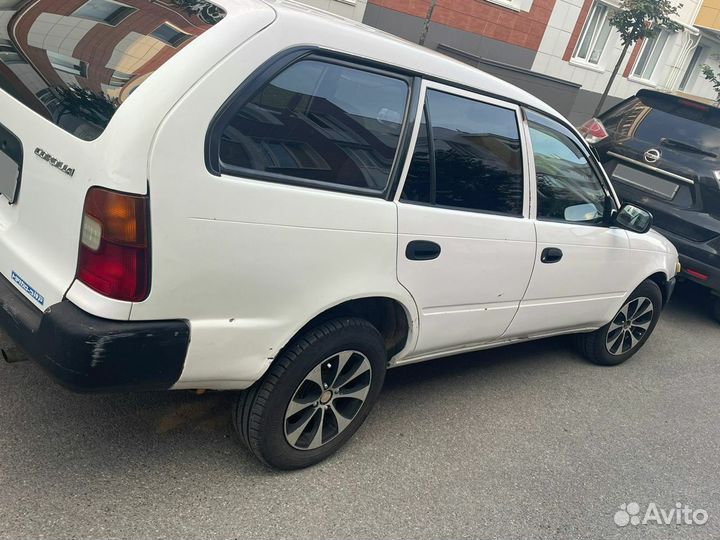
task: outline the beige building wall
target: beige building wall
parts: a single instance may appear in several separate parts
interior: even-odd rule
[[[720,30],[720,0],[704,0],[694,25],[716,30]]]

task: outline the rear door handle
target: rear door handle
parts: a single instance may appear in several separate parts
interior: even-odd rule
[[[563,256],[563,252],[558,248],[550,247],[544,249],[541,254],[541,262],[543,263],[550,264],[559,262]]]
[[[421,261],[432,260],[438,258],[441,252],[441,246],[434,242],[422,240],[415,240],[408,243],[405,253],[407,259]]]

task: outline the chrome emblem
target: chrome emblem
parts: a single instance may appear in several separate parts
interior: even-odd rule
[[[75,169],[71,167],[65,163],[57,159],[51,155],[40,148],[36,148],[34,152],[37,156],[41,158],[57,169],[71,177],[75,174]]]
[[[648,150],[644,153],[644,158],[646,162],[650,163],[654,163],[658,161],[659,160],[661,156],[661,152],[658,150],[653,148]]]

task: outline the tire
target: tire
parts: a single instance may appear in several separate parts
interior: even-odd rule
[[[713,296],[713,300],[712,311],[714,317],[717,322],[720,322],[720,296]]]
[[[348,441],[361,425],[377,400],[385,378],[387,355],[382,337],[375,327],[363,319],[346,317],[335,319],[317,326],[292,342],[275,360],[263,378],[240,395],[234,409],[233,420],[236,429],[252,453],[268,467],[284,470],[298,469],[314,465],[330,456]]]
[[[605,366],[619,365],[627,360],[640,350],[652,333],[659,319],[663,305],[662,300],[662,294],[657,284],[650,280],[646,280],[639,285],[628,298],[618,312],[608,324],[593,332],[577,335],[577,342],[581,354],[592,363]],[[627,318],[626,313],[631,315],[630,322],[626,322]],[[652,308],[652,312],[648,314],[649,304]]]

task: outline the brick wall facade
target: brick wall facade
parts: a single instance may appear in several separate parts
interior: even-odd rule
[[[431,21],[456,29],[465,31],[535,51],[538,49],[554,7],[556,0],[534,0],[529,12],[517,11],[483,0],[438,0],[432,15]],[[430,0],[369,0],[371,4],[402,13],[422,18],[426,18],[430,5]]]
[[[80,40],[74,48],[71,56],[88,64],[88,75],[82,86],[98,94],[102,93],[102,84],[107,84],[115,70],[106,67],[117,45],[131,32],[147,35],[154,31],[161,23],[168,22],[189,35],[198,35],[210,27],[197,17],[188,15],[171,6],[159,2],[151,3],[146,0],[123,0],[124,4],[139,10],[115,26],[99,23],[95,24]],[[16,45],[51,85],[64,85],[63,79],[52,67],[48,58],[46,49],[34,46],[29,43],[29,36],[36,21],[44,12],[62,16],[71,16],[73,12],[86,3],[86,0],[41,0],[25,9],[18,11],[10,22],[17,40]],[[133,75],[139,77],[155,70],[189,42],[189,40],[177,47],[166,46]]]

